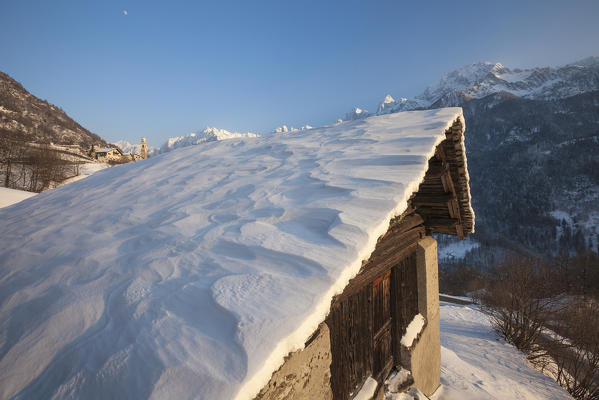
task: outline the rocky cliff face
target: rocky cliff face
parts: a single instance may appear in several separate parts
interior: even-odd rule
[[[99,136],[90,132],[73,120],[62,110],[58,107],[38,98],[30,93],[20,84],[5,73],[0,72],[0,134],[5,137],[37,143],[48,143],[76,145],[87,148],[93,144],[104,146],[108,144]]]

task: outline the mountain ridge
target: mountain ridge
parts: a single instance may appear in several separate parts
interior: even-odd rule
[[[509,68],[500,63],[480,62],[466,65],[447,73],[436,82],[426,88],[421,94],[410,99],[402,98],[397,101],[388,94],[379,105],[377,115],[403,111],[430,108],[437,104],[444,107],[457,106],[464,100],[482,98],[494,93],[503,92],[522,98],[537,100],[553,100],[569,97],[590,91],[599,90],[599,57],[591,56],[581,60],[558,67],[537,67],[525,69]]]
[[[0,133],[4,136],[16,140],[46,144],[52,143],[70,145],[78,145],[85,149],[93,145],[100,145],[105,146],[109,144],[98,135],[91,132],[72,119],[59,107],[37,97],[29,92],[17,81],[4,72],[0,72]]]
[[[466,253],[462,261],[483,268],[498,260],[506,249],[536,255],[572,254],[582,249],[599,250],[599,174],[599,97],[599,57],[592,56],[563,66],[511,69],[500,63],[475,63],[450,71],[415,97],[395,99],[389,94],[380,102],[375,116],[396,112],[462,106],[467,127],[465,137],[470,170],[473,205],[478,217],[477,232],[473,238],[481,244]],[[349,112],[345,120],[365,118],[373,114]]]

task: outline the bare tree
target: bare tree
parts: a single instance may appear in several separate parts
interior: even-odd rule
[[[4,175],[3,180],[4,187],[16,187],[15,182],[17,180],[12,177],[15,172],[15,169],[22,161],[25,145],[24,141],[17,140],[6,135],[2,135],[0,138],[0,166]]]
[[[540,369],[550,371],[558,383],[578,400],[599,400],[599,302],[586,280],[593,280],[599,267],[597,255],[584,253],[572,258],[564,256],[556,258],[554,267],[542,261],[524,257],[509,257],[495,267],[489,277],[488,287],[479,297],[483,308],[489,312],[493,328],[505,339],[527,354],[527,358]]]
[[[567,347],[558,353],[551,355],[556,367],[555,373],[557,382],[574,397],[581,400],[599,400],[599,304],[594,300],[575,296],[557,317],[556,321],[558,325],[556,329],[562,334],[567,335]],[[564,341],[562,336],[552,336],[552,341]]]
[[[554,274],[549,267],[540,261],[525,257],[510,256],[494,268],[491,277],[487,290],[480,294],[480,302],[490,315],[493,326],[500,336],[512,343],[520,350],[526,352],[531,352],[535,350],[538,339],[543,329],[548,323],[552,315],[560,305],[560,293],[556,293]]]

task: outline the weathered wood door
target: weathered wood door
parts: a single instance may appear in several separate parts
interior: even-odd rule
[[[358,391],[369,375],[381,382],[393,366],[400,361],[399,342],[407,325],[418,311],[418,298],[416,272],[416,255],[412,253],[373,279],[369,279],[353,289],[350,295],[343,296],[335,302],[327,318],[327,322],[330,332],[332,359],[331,368],[331,388],[334,400],[346,400]]]
[[[332,308],[327,320],[330,331],[332,356],[333,360],[331,364],[331,388],[333,392],[333,399],[346,399],[359,390],[362,384],[372,372],[372,293],[371,286],[367,285],[354,295],[339,302]]]
[[[389,270],[374,280],[372,284],[373,328],[373,376],[380,381],[384,377],[385,371],[389,371],[393,365],[392,340],[391,290],[391,284],[390,280],[391,270]]]

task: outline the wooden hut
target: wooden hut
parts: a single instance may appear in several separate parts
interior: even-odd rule
[[[256,399],[322,399],[347,400],[357,395],[370,378],[376,381],[373,395],[382,398],[384,381],[392,370],[402,368],[409,370],[413,378],[408,382],[427,395],[432,394],[440,385],[440,339],[437,253],[436,242],[431,235],[437,233],[457,235],[461,240],[474,231],[474,216],[470,203],[469,184],[463,137],[464,123],[460,116],[445,133],[445,138],[436,148],[434,156],[429,159],[427,172],[417,191],[413,193],[404,212],[392,220],[386,233],[379,238],[376,248],[368,260],[364,261],[359,274],[352,279],[342,292],[333,299],[328,316],[302,350],[291,355],[258,395]],[[407,347],[400,342],[408,326],[419,313],[425,321],[413,343]]]
[[[285,399],[336,400],[381,398],[388,373],[401,368],[412,372],[405,385],[414,385],[427,395],[439,387],[440,345],[436,242],[432,233],[454,234],[462,238],[473,232],[474,215],[471,209],[463,134],[465,127],[461,108],[447,108],[382,115],[289,134],[275,134],[260,138],[240,138],[193,146],[151,160],[98,174],[0,212],[5,233],[0,245],[0,263],[5,279],[0,281],[0,293],[7,293],[0,312],[0,322],[12,332],[0,362],[0,398],[70,397],[75,398],[116,398]]]

